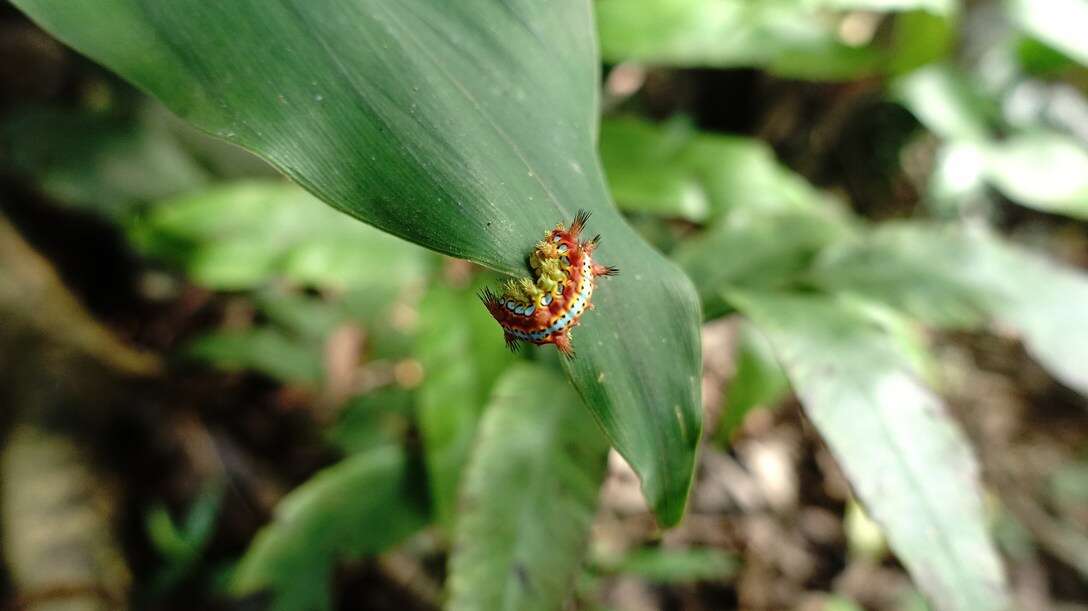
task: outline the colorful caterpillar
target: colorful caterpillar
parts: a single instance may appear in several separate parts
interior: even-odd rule
[[[520,340],[538,345],[554,344],[563,355],[573,359],[570,332],[587,309],[594,309],[591,300],[597,276],[612,276],[618,274],[618,268],[593,263],[592,254],[600,241],[600,235],[581,243],[578,239],[589,218],[589,213],[583,210],[578,212],[568,231],[562,224],[545,234],[545,239],[536,245],[529,257],[529,262],[536,279],[524,278],[506,281],[500,297],[487,288],[479,295],[490,313],[502,326],[507,346],[513,351],[518,350]]]

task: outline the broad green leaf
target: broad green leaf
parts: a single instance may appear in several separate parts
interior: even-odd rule
[[[598,256],[624,273],[604,283],[594,298],[596,310],[584,320],[574,340],[578,358],[565,366],[588,407],[641,478],[644,493],[664,525],[675,524],[681,517],[689,488],[700,429],[698,303],[686,277],[635,234],[611,204],[595,153],[599,68],[589,0],[438,1],[246,0],[210,4],[199,0],[104,0],[93,4],[60,0],[18,0],[15,4],[59,38],[159,97],[171,110],[201,128],[255,152],[330,205],[407,240],[511,274],[527,273],[526,256],[543,232],[583,208],[595,213],[589,229],[605,237]],[[236,256],[252,256],[255,246],[247,245]]]
[[[732,293],[729,299],[767,335],[808,415],[825,440],[868,511],[883,528],[891,546],[916,581],[938,609],[973,611],[1001,610],[1010,607],[1001,564],[987,532],[978,479],[978,469],[966,440],[945,412],[941,401],[919,382],[911,364],[882,326],[864,311],[831,297],[759,293]]]
[[[419,426],[423,441],[433,506],[440,521],[448,527],[452,526],[457,507],[457,491],[477,430],[478,423],[496,379],[515,360],[502,343],[493,341],[492,333],[494,322],[486,311],[480,308],[476,295],[479,285],[459,290],[437,283],[428,292],[420,305],[420,323],[415,352],[423,367],[425,377],[418,390]]]
[[[1012,20],[1026,32],[1075,59],[1083,65],[1088,66],[1088,39],[1084,35],[1084,24],[1088,22],[1088,3],[1083,0],[1005,0]]]
[[[153,123],[142,111],[131,118],[59,109],[40,108],[11,114],[0,123],[0,142],[13,169],[31,177],[45,194],[60,203],[92,211],[113,220],[124,220],[136,206],[205,186],[209,176],[164,127]]]
[[[790,393],[789,383],[765,337],[747,321],[743,321],[739,329],[735,356],[736,370],[725,389],[726,397],[716,437],[724,444],[728,445],[743,423],[746,416],[754,409],[772,407]]]
[[[991,299],[989,290],[964,281],[964,271],[954,260],[962,255],[962,245],[926,235],[924,231],[912,231],[907,226],[888,223],[859,240],[843,243],[830,248],[820,257],[811,274],[814,283],[833,292],[857,294],[866,298],[879,300],[931,325],[946,328],[976,328],[987,320]]]
[[[637,118],[624,117],[604,120],[601,130],[601,158],[616,200],[625,211],[678,217],[699,222],[741,209],[759,212],[810,208],[829,200],[805,181],[778,162],[769,146],[755,139],[700,133],[684,121],[671,121],[660,126]]]
[[[269,590],[272,594],[271,611],[331,611],[331,572],[336,561],[379,553],[396,544],[424,525],[427,519],[406,458],[398,447],[385,447],[352,456],[322,471],[284,498],[277,507],[273,522],[259,532],[234,573],[230,589],[239,595]]]
[[[1004,194],[1017,203],[1049,212],[1062,214],[1088,220],[1088,151],[1072,137],[1052,132],[1041,131],[1017,135],[990,146],[987,152],[986,170],[989,180]]]
[[[815,268],[814,281],[832,290],[847,291],[884,302],[934,325],[970,328],[991,320],[1000,329],[1013,331],[1021,337],[1028,351],[1062,382],[1088,396],[1088,372],[1081,364],[1088,361],[1088,316],[1084,315],[1088,298],[1088,276],[1053,263],[986,232],[922,224],[898,223],[885,225],[862,240],[829,250]]]
[[[257,288],[278,277],[321,288],[365,288],[369,290],[395,290],[413,282],[421,283],[427,267],[425,251],[326,208],[301,189],[281,181],[253,181],[228,184],[163,202],[133,225],[132,238],[147,254],[180,264],[194,280],[212,288],[223,290]]]
[[[930,130],[942,137],[953,140],[966,140],[984,142],[989,140],[996,113],[991,101],[972,83],[969,76],[947,65],[934,65],[913,72],[893,83],[893,95]]]
[[[541,364],[515,366],[500,378],[482,421],[477,444],[465,476],[449,578],[450,599],[447,608],[456,611],[549,611],[562,608],[580,566],[604,473],[607,443],[578,405],[578,397],[562,378]]]
[[[724,290],[739,288],[774,288],[788,286],[797,282],[821,250],[826,246],[849,235],[851,231],[845,220],[832,210],[815,209],[810,211],[735,217],[725,219],[698,236],[681,245],[673,254],[674,258],[691,277],[703,301],[707,320],[727,314],[732,309],[721,295]]]

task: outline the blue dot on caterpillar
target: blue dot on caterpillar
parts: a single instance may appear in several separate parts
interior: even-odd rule
[[[586,241],[578,241],[591,214],[581,209],[576,215],[569,229],[560,224],[545,233],[544,239],[537,243],[528,258],[534,276],[505,282],[499,295],[486,288],[479,296],[490,313],[503,328],[505,341],[511,350],[516,351],[522,341],[537,345],[553,344],[566,358],[573,358],[574,352],[571,342],[571,330],[578,325],[583,314],[593,308],[592,297],[598,277],[618,275],[618,268],[597,264],[593,259],[593,254],[600,241],[600,234]]]

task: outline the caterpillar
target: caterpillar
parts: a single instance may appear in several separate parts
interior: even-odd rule
[[[517,351],[522,341],[537,345],[554,344],[560,353],[569,358],[575,357],[571,341],[571,330],[580,324],[580,320],[585,311],[593,309],[592,296],[598,277],[618,275],[619,270],[615,267],[602,265],[593,261],[592,256],[601,239],[599,234],[588,240],[579,242],[579,238],[590,217],[589,211],[579,210],[568,230],[561,224],[546,232],[543,240],[536,244],[529,256],[529,264],[536,279],[525,277],[503,283],[501,296],[487,288],[479,296],[489,312],[503,328],[505,342],[512,351]]]

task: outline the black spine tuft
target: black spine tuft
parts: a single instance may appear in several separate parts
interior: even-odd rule
[[[585,227],[592,213],[584,209],[577,210],[577,212],[571,227],[570,232],[576,234],[578,233]]]

